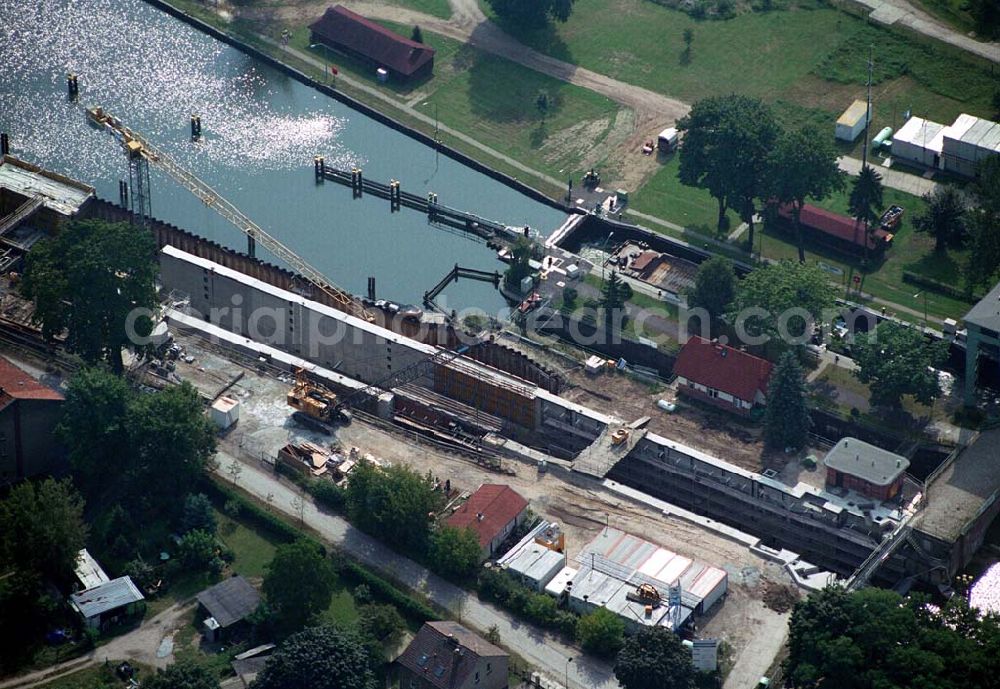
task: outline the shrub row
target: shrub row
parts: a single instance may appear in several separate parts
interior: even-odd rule
[[[346,576],[360,584],[365,584],[373,593],[377,597],[393,605],[404,615],[418,622],[423,622],[440,619],[441,615],[436,612],[427,604],[403,592],[392,583],[352,560],[345,560],[342,565],[341,574]]]
[[[969,301],[972,296],[968,290],[959,288],[909,271],[903,271],[903,281],[910,284],[923,288],[963,301]]]
[[[480,575],[478,591],[480,598],[494,602],[541,627],[560,632],[575,639],[578,618],[576,614],[559,608],[554,598],[545,594],[531,591],[512,578],[507,573],[497,569],[484,569]]]
[[[239,506],[238,517],[277,540],[284,543],[289,543],[305,536],[301,532],[247,498],[232,487],[210,479],[206,479],[202,488],[203,492],[210,498],[215,506],[221,510],[225,507],[226,503],[230,503],[230,511],[234,504]]]
[[[313,480],[306,483],[306,490],[315,500],[317,504],[337,513],[344,513],[346,504],[346,491],[335,484],[331,481],[325,480]]]

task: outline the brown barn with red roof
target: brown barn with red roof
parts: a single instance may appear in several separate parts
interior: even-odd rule
[[[507,485],[483,483],[455,512],[445,519],[445,524],[455,528],[471,528],[478,536],[484,557],[492,556],[519,523],[524,520],[528,505],[527,500]]]
[[[64,398],[60,393],[43,384],[5,358],[0,357],[0,484],[23,479],[38,474],[61,473],[62,450],[54,438],[54,429],[60,418]]]
[[[323,16],[310,26],[311,42],[323,44],[340,53],[384,69],[395,79],[402,81],[419,79],[432,73],[435,50],[431,47],[404,37],[342,6],[338,5],[327,9]]]
[[[678,393],[748,417],[755,406],[765,405],[768,384],[772,370],[772,364],[766,360],[734,348],[693,336],[683,347],[678,355],[674,368],[677,379]]]
[[[866,233],[863,224],[856,223],[855,219],[805,203],[800,213],[800,223],[805,231],[813,236],[820,243],[830,245],[839,250],[851,253],[857,253],[865,248]],[[890,245],[894,235],[877,225],[867,237],[868,251],[881,252]],[[791,203],[778,206],[778,215],[790,225],[795,222]]]

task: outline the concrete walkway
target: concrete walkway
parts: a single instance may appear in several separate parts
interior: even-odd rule
[[[297,519],[299,500],[304,505],[302,515],[304,525],[316,531],[325,539],[367,566],[413,590],[418,591],[443,608],[448,610],[462,623],[484,634],[495,624],[500,632],[501,643],[533,666],[551,677],[561,681],[567,671],[567,659],[574,659],[568,665],[569,689],[616,689],[619,685],[609,665],[591,657],[582,655],[579,649],[565,644],[560,639],[518,619],[506,612],[480,601],[476,596],[430,572],[419,564],[393,551],[385,545],[352,526],[341,517],[320,511],[308,495],[302,495],[296,486],[282,481],[258,464],[239,460],[244,468],[236,485],[260,499],[271,502],[273,508]],[[232,463],[234,457],[219,451],[218,475],[225,480],[232,479],[226,468]]]
[[[945,24],[929,14],[915,7],[905,0],[853,0],[857,4],[871,10],[869,17],[873,20],[886,26],[897,25],[905,27],[921,34],[949,44],[967,52],[993,62],[1000,63],[1000,43],[978,41]]]
[[[936,190],[940,185],[931,179],[908,172],[902,172],[880,164],[869,158],[869,165],[881,175],[884,186],[908,193],[918,197]],[[851,176],[856,176],[860,173],[862,166],[862,160],[845,156],[838,159],[838,167]]]

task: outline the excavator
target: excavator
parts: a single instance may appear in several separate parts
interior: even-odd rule
[[[302,425],[329,435],[327,426],[335,423],[350,424],[352,419],[349,410],[342,404],[338,404],[337,395],[324,387],[310,381],[305,369],[300,367],[295,370],[295,384],[286,396],[287,404],[294,409],[293,418]]]

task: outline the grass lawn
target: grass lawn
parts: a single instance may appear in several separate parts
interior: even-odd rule
[[[630,199],[631,208],[675,223],[709,236],[717,236],[718,203],[706,190],[682,185],[678,178],[679,164],[679,155],[673,155],[651,179],[637,192]],[[731,211],[727,214],[732,228],[737,227],[740,221],[735,213]]]
[[[219,539],[230,549],[234,552],[235,557],[231,567],[233,571],[248,578],[258,578],[263,577],[265,567],[271,562],[278,543],[221,513],[216,513],[219,526]]]
[[[402,6],[437,17],[446,19],[450,17],[452,13],[448,0],[389,0],[390,4]],[[425,40],[427,38],[425,33]]]
[[[123,685],[120,679],[116,676],[112,667],[106,667],[102,665],[86,668],[57,679],[46,682],[37,686],[44,689],[120,689]],[[141,679],[150,676],[155,670],[141,664],[131,663],[138,671],[137,678]],[[120,659],[110,659],[113,664]]]
[[[574,86],[425,30],[423,39],[436,50],[434,75],[413,84],[378,83],[370,66],[337,55],[321,46],[310,48],[308,30],[300,26],[293,34],[290,44],[337,66],[340,71],[392,93],[443,124],[471,136],[501,153],[559,179],[571,176],[579,180],[586,168],[595,162],[588,157],[608,136],[621,108],[613,101],[580,87]],[[543,91],[549,95],[549,108],[543,117],[536,104],[538,94]],[[379,22],[404,36],[409,27],[389,22]]]
[[[984,116],[991,115],[990,101],[996,80],[986,63],[943,44],[906,33],[868,25],[865,20],[809,0],[798,1],[793,9],[746,13],[724,21],[697,21],[688,15],[646,0],[576,0],[570,21],[540,29],[504,27],[533,48],[550,55],[647,88],[691,102],[707,96],[742,92],[779,105],[786,122],[816,121],[825,112],[827,126],[857,97],[863,97],[868,45],[875,45],[876,80],[875,107],[881,122],[911,106],[916,114],[950,121],[961,111]],[[694,31],[690,59],[684,57],[683,30]]]
[[[967,250],[950,250],[943,259],[933,253],[934,242],[931,236],[915,233],[912,223],[913,217],[923,211],[923,199],[891,189],[884,189],[884,205],[898,204],[906,208],[906,215],[890,249],[886,252],[884,262],[864,278],[863,291],[922,312],[925,293],[928,316],[961,318],[972,304],[903,282],[903,271],[910,271],[949,284],[960,284],[963,264],[967,258]],[[840,281],[845,288],[852,265],[856,273],[860,268],[861,261],[820,246],[807,242],[807,259],[822,262],[834,281]],[[797,249],[790,233],[768,229],[759,235],[764,257],[797,259]],[[849,194],[846,190],[818,204],[824,208],[846,214]]]

